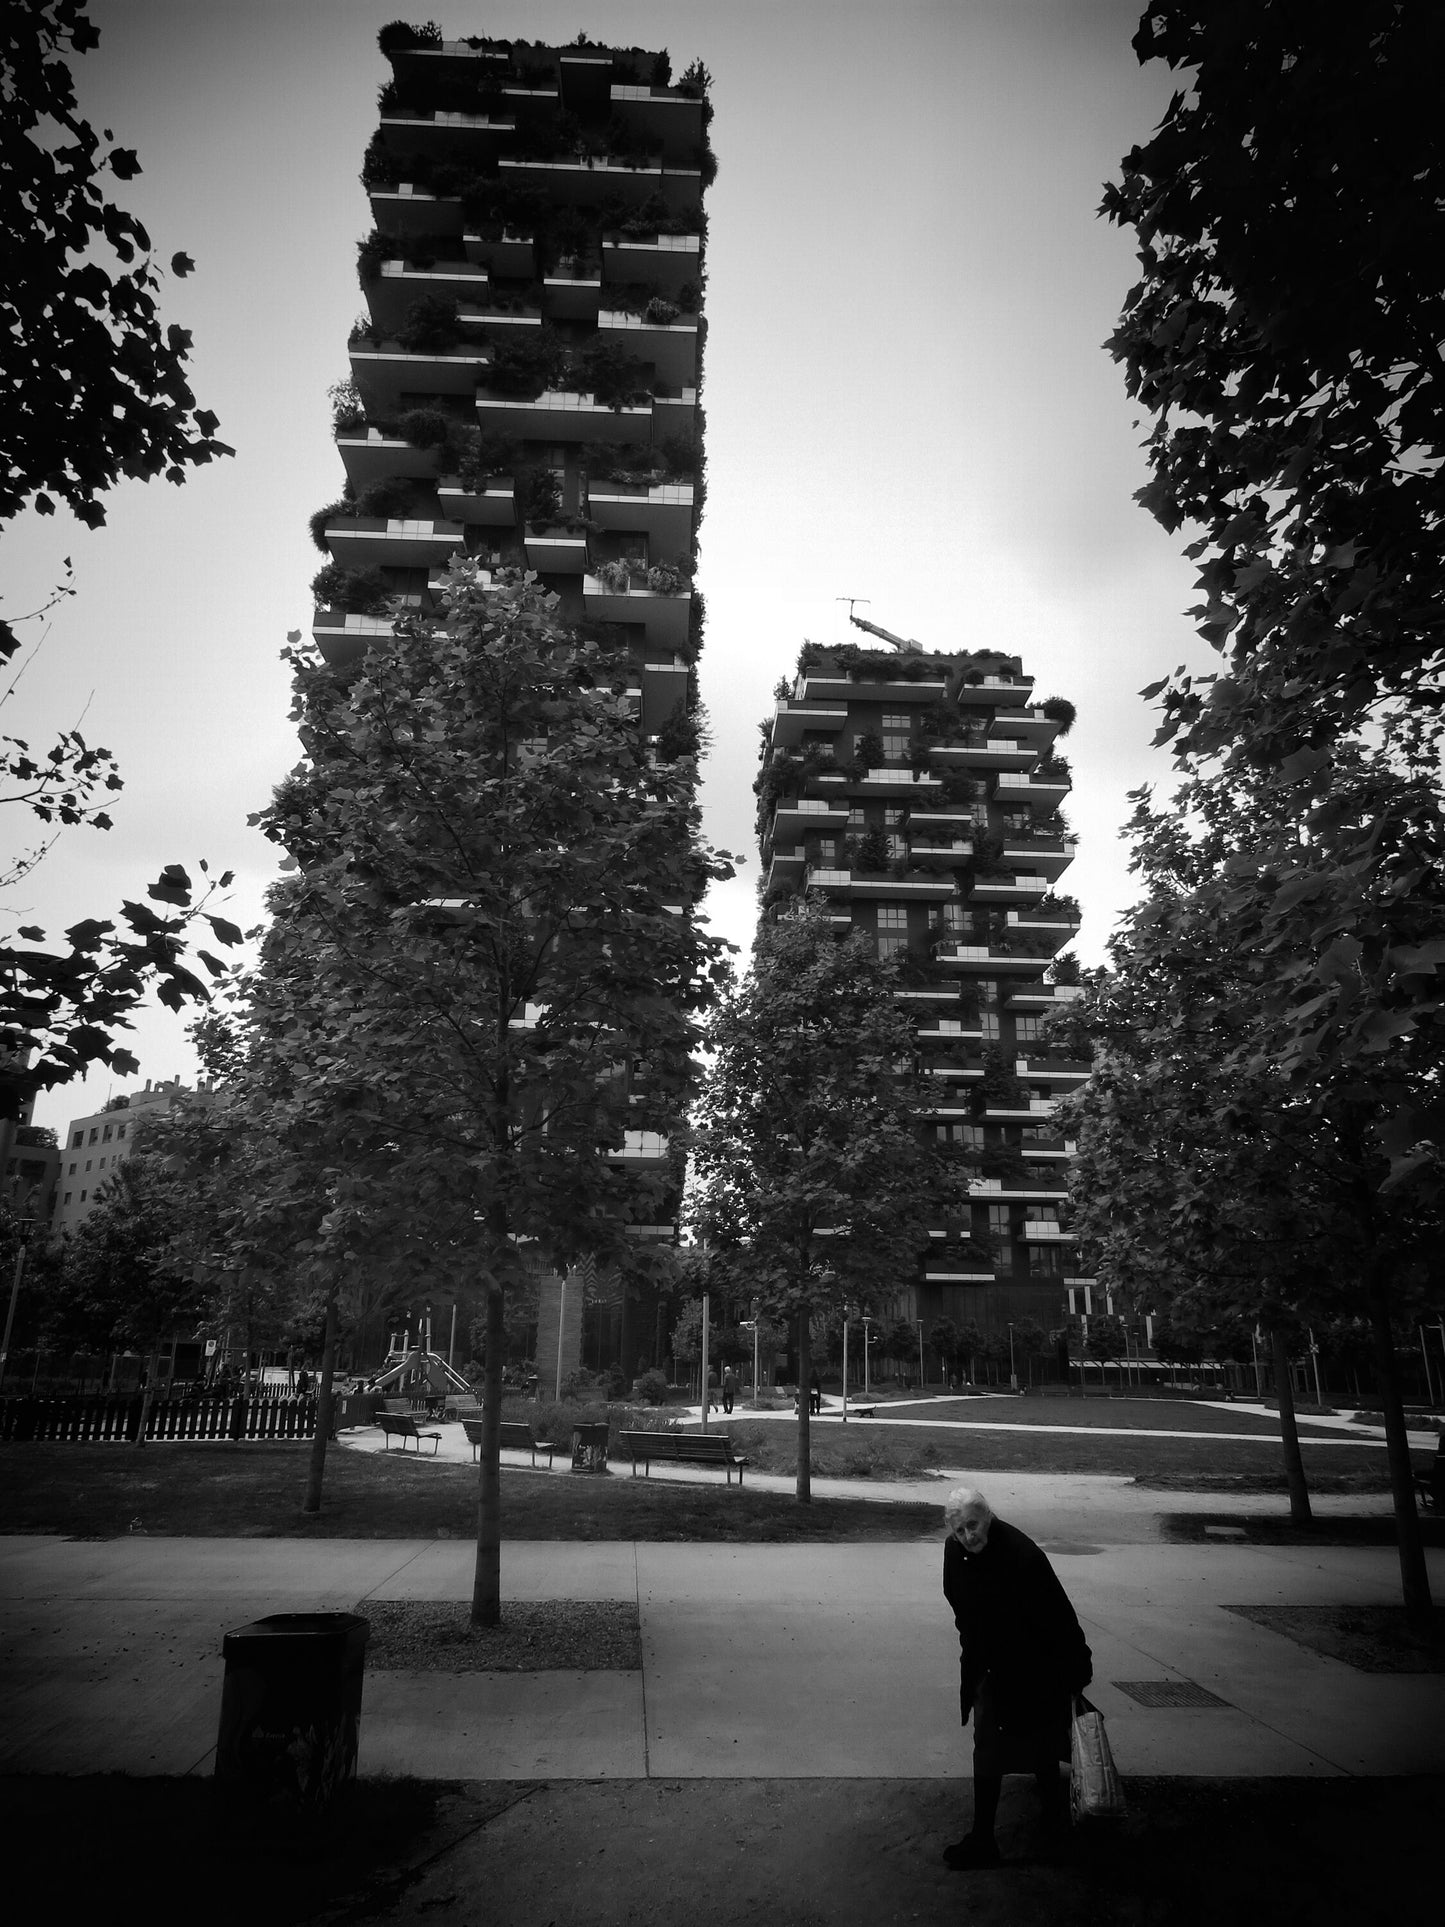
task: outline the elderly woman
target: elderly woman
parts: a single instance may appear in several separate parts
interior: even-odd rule
[[[981,1491],[963,1486],[950,1493],[945,1506],[944,1590],[960,1635],[961,1711],[964,1725],[974,1716],[974,1819],[971,1831],[944,1851],[946,1864],[959,1870],[1003,1864],[993,1830],[1004,1773],[1033,1773],[1047,1829],[1061,1828],[1066,1812],[1057,1762],[1068,1758],[1072,1697],[1092,1679],[1091,1655],[1073,1608],[1045,1554],[1024,1533],[996,1517]]]

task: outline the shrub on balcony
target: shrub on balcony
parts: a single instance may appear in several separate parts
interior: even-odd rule
[[[363,429],[366,425],[365,411],[360,394],[352,382],[344,381],[333,384],[328,391],[328,399],[331,403],[333,428],[335,433],[348,433]]]
[[[646,364],[617,345],[609,342],[593,342],[586,347],[578,358],[578,372],[583,385],[598,403],[619,412],[624,406],[647,402],[651,396],[650,376]]]
[[[1078,957],[1073,953],[1067,951],[1053,958],[1046,974],[1047,979],[1055,985],[1078,985],[1081,981],[1081,968]]]
[[[598,563],[596,570],[596,575],[603,588],[613,594],[624,594],[630,589],[632,578],[631,564],[624,558],[614,558]]]
[[[1058,735],[1061,737],[1068,734],[1076,718],[1076,709],[1074,704],[1067,699],[1056,696],[1050,696],[1041,705],[1043,715],[1058,724]]]
[[[869,828],[858,841],[855,860],[855,866],[860,873],[872,875],[884,874],[888,865],[888,844],[886,835],[881,828]]]
[[[1048,892],[1035,904],[1033,914],[1054,920],[1077,921],[1081,920],[1081,910],[1077,899],[1071,895]]]
[[[371,137],[364,154],[360,178],[363,186],[369,189],[375,187],[380,188],[394,185],[403,178],[400,158],[391,151],[379,129]]]
[[[411,353],[447,353],[458,345],[462,337],[458,304],[454,297],[430,293],[411,305],[403,322],[396,331],[396,339],[403,349]]]
[[[353,499],[343,497],[318,510],[310,517],[308,526],[314,546],[323,554],[330,554],[324,537],[326,528],[338,519],[355,517],[361,512]]]
[[[1066,784],[1071,782],[1071,766],[1067,759],[1052,755],[1040,761],[1034,774],[1039,781]]]
[[[434,408],[416,408],[404,412],[395,423],[398,436],[411,445],[421,449],[446,446],[459,424],[442,410]]]
[[[861,732],[856,738],[854,745],[854,764],[862,769],[869,769],[881,766],[884,761],[884,749],[881,735],[872,729]]]
[[[642,310],[642,318],[655,325],[666,326],[676,321],[682,311],[678,305],[660,294],[649,298]]]
[[[687,578],[682,568],[675,564],[663,562],[652,565],[648,570],[646,577],[647,587],[654,593],[673,596],[683,592],[687,585]]]
[[[454,436],[452,445],[456,453],[456,473],[461,486],[470,493],[481,493],[492,476],[513,474],[523,454],[523,444],[513,439],[471,430],[464,437]]]
[[[412,48],[428,47],[439,48],[443,45],[443,37],[437,23],[431,20],[415,25],[399,20],[395,20],[383,26],[378,33],[378,46],[383,55]]]
[[[488,388],[497,395],[532,401],[547,389],[561,386],[568,370],[569,358],[565,343],[552,327],[545,325],[534,334],[522,339],[499,341],[494,345],[487,377]]]
[[[393,596],[379,569],[347,569],[333,562],[319,570],[310,585],[316,603],[339,608],[349,613],[380,615],[387,612]]]
[[[517,471],[515,476],[514,497],[520,518],[524,523],[553,524],[562,514],[561,492],[555,473],[548,467],[539,467]]]

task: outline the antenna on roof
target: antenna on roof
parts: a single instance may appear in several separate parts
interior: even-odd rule
[[[849,621],[855,620],[853,612],[857,603],[871,603],[871,599],[865,598],[850,598],[841,596],[834,599],[840,602],[847,601],[849,608]]]
[[[887,642],[904,654],[925,654],[920,644],[913,640],[903,638],[864,619],[857,617],[853,612],[853,603],[869,599],[837,597],[838,601],[848,601],[850,605],[850,622],[861,629]]]

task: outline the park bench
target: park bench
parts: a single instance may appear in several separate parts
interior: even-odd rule
[[[475,1399],[459,1396],[454,1397],[448,1396],[445,1401],[444,1415],[447,1420],[480,1420],[483,1414],[483,1405]]]
[[[408,1439],[415,1440],[419,1454],[421,1440],[425,1438],[433,1441],[435,1456],[442,1434],[438,1431],[430,1430],[424,1431],[419,1428],[416,1419],[408,1414],[383,1411],[376,1416],[376,1423],[384,1432],[384,1449],[389,1449],[389,1439],[394,1436],[401,1438],[403,1452]]]
[[[1445,1433],[1442,1433],[1442,1443],[1437,1450],[1428,1472],[1413,1475],[1417,1499],[1421,1505],[1445,1512]]]
[[[501,1448],[528,1452],[535,1468],[537,1452],[545,1452],[549,1468],[557,1448],[552,1442],[536,1439],[529,1424],[518,1421],[501,1421],[499,1428]],[[482,1439],[482,1425],[479,1419],[464,1418],[462,1422],[467,1439],[473,1449],[474,1462],[478,1457]]]
[[[733,1454],[731,1439],[726,1434],[702,1435],[644,1432],[621,1433],[621,1443],[630,1452],[634,1477],[641,1459],[645,1475],[650,1476],[650,1461],[719,1467],[724,1468],[730,1485],[732,1469],[738,1469],[740,1487],[747,1458]]]

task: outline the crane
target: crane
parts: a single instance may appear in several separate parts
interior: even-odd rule
[[[836,600],[849,602],[849,620],[855,626],[884,640],[905,654],[920,654],[925,653],[921,645],[914,640],[902,638],[862,618],[858,618],[854,612],[855,603],[869,599],[840,597]]]

